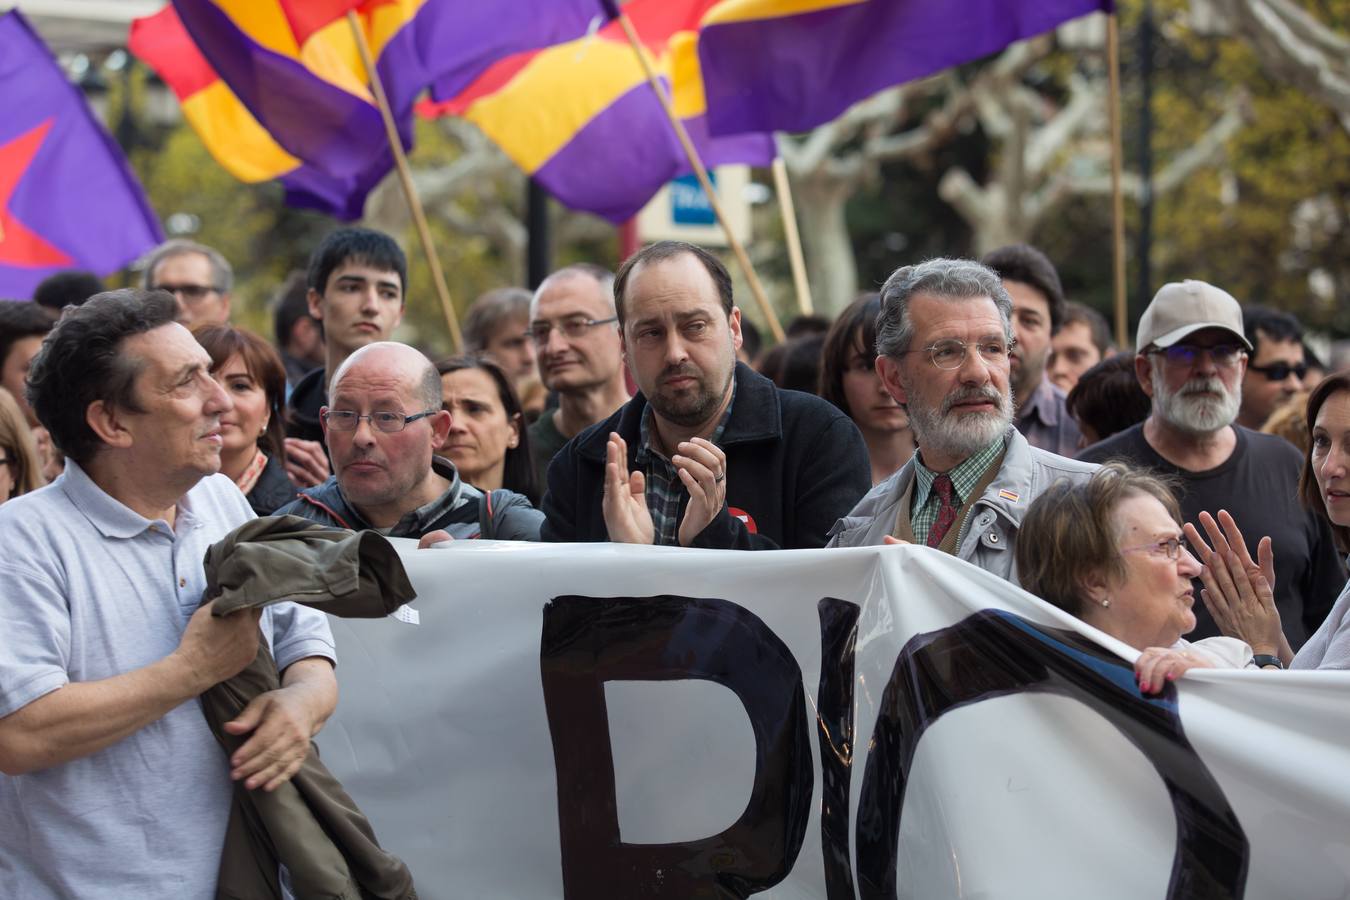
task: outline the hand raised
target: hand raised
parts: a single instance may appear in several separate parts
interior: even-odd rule
[[[331,473],[328,459],[322,445],[318,442],[287,437],[285,441],[285,458],[284,463],[287,474],[291,481],[302,488],[312,487],[325,482]]]
[[[1203,565],[1208,565],[1211,554],[1225,555],[1230,550],[1236,553],[1241,564],[1248,572],[1250,578],[1258,574],[1263,575],[1273,591],[1276,582],[1274,569],[1272,539],[1267,535],[1258,542],[1257,561],[1251,558],[1244,537],[1235,520],[1225,509],[1218,512],[1218,521],[1207,512],[1201,512],[1198,518],[1210,540],[1208,545],[1193,525],[1184,525],[1185,534]]]
[[[726,505],[726,461],[724,451],[704,438],[694,438],[677,446],[678,453],[671,459],[689,495],[690,499],[679,526],[678,537],[681,546],[689,546]]]
[[[652,544],[655,540],[655,528],[645,499],[645,476],[640,472],[628,472],[626,442],[616,433],[611,433],[606,450],[607,457],[602,510],[609,538],[614,542]]]

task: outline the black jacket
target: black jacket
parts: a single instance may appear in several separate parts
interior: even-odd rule
[[[257,516],[267,516],[295,499],[297,495],[297,488],[290,480],[281,462],[276,455],[270,455],[254,486],[245,497]]]
[[[316,441],[326,445],[319,412],[326,403],[326,368],[320,367],[310,371],[297,382],[287,403],[286,430],[287,436],[307,440]]]
[[[735,370],[736,390],[731,413],[719,443],[727,459],[727,507],[697,536],[693,546],[726,549],[780,549],[824,547],[831,527],[870,489],[870,468],[863,438],[853,422],[833,405],[813,395],[780,389],[742,363]],[[545,518],[542,540],[600,542],[609,540],[602,510],[606,447],[610,432],[617,432],[627,443],[630,471],[640,448],[640,424],[648,402],[640,392],[609,418],[581,432],[556,455],[548,471],[548,491],[543,502]],[[687,502],[687,494],[681,501],[681,517]]]
[[[495,490],[486,495],[473,486],[462,482],[452,462],[433,456],[433,469],[451,482],[445,496],[448,502],[428,519],[409,513],[387,533],[392,537],[419,538],[432,531],[444,530],[457,540],[475,538],[538,541],[543,516],[523,495],[504,490]],[[276,511],[275,515],[296,515],[330,527],[369,530],[373,528],[345,498],[334,475],[322,484],[302,492],[293,502]]]

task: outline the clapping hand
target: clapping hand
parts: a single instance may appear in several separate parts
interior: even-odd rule
[[[1221,509],[1217,522],[1209,513],[1201,512],[1199,519],[1210,539],[1208,545],[1194,526],[1188,523],[1184,527],[1186,535],[1204,566],[1200,576],[1204,587],[1201,592],[1202,599],[1223,634],[1246,641],[1256,654],[1278,655],[1286,664],[1292,659],[1292,651],[1283,633],[1280,616],[1273,597],[1275,577],[1271,539],[1264,536],[1258,544],[1257,562],[1251,558],[1240,530],[1231,515]]]
[[[712,442],[702,438],[694,438],[690,441],[680,443],[677,448],[678,452],[671,460],[691,498],[679,525],[678,539],[681,546],[688,547],[725,506],[726,490],[726,461],[724,452]]]
[[[616,433],[611,433],[606,450],[607,457],[602,510],[609,538],[615,542],[653,544],[655,539],[655,528],[645,499],[645,476],[641,471],[628,472],[626,442]]]

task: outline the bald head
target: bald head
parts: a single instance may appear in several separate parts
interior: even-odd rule
[[[405,344],[394,342],[376,342],[358,349],[343,362],[329,383],[329,404],[333,403],[344,378],[354,374],[370,377],[382,382],[395,382],[404,387],[408,400],[428,410],[440,408],[442,401],[441,379],[434,365],[423,353]]]

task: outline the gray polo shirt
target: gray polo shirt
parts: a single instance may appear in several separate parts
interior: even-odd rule
[[[145,519],[101,490],[72,460],[61,477],[47,487],[0,505],[0,718],[71,682],[97,681],[147,665],[173,652],[206,587],[202,562],[206,548],[254,515],[232,480],[219,474],[202,480],[179,502],[175,525]],[[0,881],[9,900],[67,897],[213,898],[232,790],[226,756],[210,732],[195,699],[103,751],[52,768],[15,777],[0,775]],[[334,659],[333,640],[323,613],[283,603],[264,611],[261,626],[281,669],[306,656]]]

